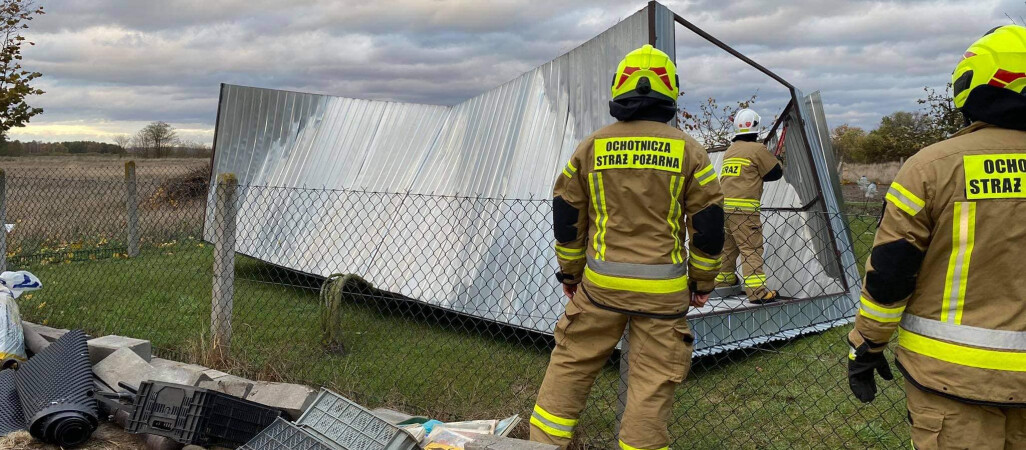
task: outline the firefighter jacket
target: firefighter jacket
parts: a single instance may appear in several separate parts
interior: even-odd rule
[[[675,316],[686,315],[690,290],[701,292],[711,291],[720,265],[724,238],[722,196],[714,168],[703,146],[684,132],[660,122],[637,120],[615,123],[601,129],[581,142],[555,183],[553,209],[555,249],[564,282],[571,284],[582,282],[587,297],[605,308],[626,313]]]
[[[742,141],[736,141],[726,150],[721,170],[721,184],[724,196],[724,205],[727,212],[756,212],[760,209],[764,181],[774,181],[780,179],[783,173],[779,162],[768,150],[766,146],[758,142]]]
[[[947,140],[924,149],[904,163],[886,195],[886,206],[866,269],[858,316],[849,338],[856,348],[868,340],[871,351],[882,351],[896,330],[898,335],[897,364],[911,382],[921,389],[975,403],[1026,406],[1026,279],[1023,275],[1023,250],[1026,246],[1026,133],[977,123]]]

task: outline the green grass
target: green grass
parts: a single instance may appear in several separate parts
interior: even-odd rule
[[[442,419],[492,418],[517,413],[527,417],[548,361],[549,339],[438,312],[422,306],[384,298],[350,299],[342,305],[344,355],[325,354],[320,345],[320,308],[317,282],[240,256],[234,310],[233,354],[244,364],[234,368],[242,376],[279,379],[327,386],[370,406],[389,405]],[[898,383],[888,383],[876,403],[864,406],[852,401],[845,379],[845,328],[760,348],[699,359],[678,394],[670,433],[678,439],[674,448],[895,448],[907,441],[903,396]],[[112,333],[150,339],[162,356],[196,360],[209,335],[212,251],[208,244],[185,240],[145,250],[140,257],[93,260],[71,256],[62,261],[25,259],[26,267],[43,279],[44,289],[19,299],[25,319],[65,328],[83,328],[96,335]],[[613,440],[618,369],[611,363],[600,375],[580,427],[581,447],[608,448]],[[516,433],[525,434],[525,424]]]

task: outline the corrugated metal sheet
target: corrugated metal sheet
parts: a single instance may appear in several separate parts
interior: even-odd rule
[[[837,261],[836,272],[828,270],[833,276],[842,277],[846,283],[849,291],[849,302],[837,305],[848,313],[853,314],[860,294],[860,276],[857,269],[858,265],[853,249],[853,242],[846,219],[843,215],[844,209],[840,178],[829,137],[830,129],[826,122],[822,101],[818,91],[806,97],[796,88],[797,96],[805,101],[799,102],[798,112],[802,118],[811,149],[812,161],[819,178],[819,183],[823,192],[824,208],[829,214],[829,232],[827,236],[832,237],[831,246],[823,243],[824,247],[836,248],[836,253],[828,257]],[[820,256],[821,261],[829,256]]]
[[[313,274],[358,273],[380,288],[460,313],[549,333],[563,308],[559,285],[551,276],[557,269],[551,248],[551,185],[579,141],[613,120],[607,112],[609,71],[595,68],[615,67],[622,55],[649,41],[648,11],[642,10],[577,48],[490,91],[453,106],[420,105],[355,99],[227,85],[222,89],[214,165],[215,172],[235,172],[240,179],[239,251],[270,263]],[[807,243],[822,242],[824,220],[816,223],[814,210],[765,213],[769,272],[785,296],[816,297],[841,291],[841,282],[826,271],[836,261],[823,259],[824,249]],[[813,179],[814,164],[798,131],[787,133],[788,157],[786,181],[768,184],[763,202],[769,207],[796,209],[816,200],[819,190]],[[674,15],[657,3],[655,16],[657,45],[673,53]],[[760,327],[745,331],[742,323],[727,316],[719,316],[726,337],[756,339],[767,336]],[[780,328],[814,326],[813,318],[779,319]],[[703,347],[714,348],[718,342],[702,342]],[[718,168],[723,155],[712,155]]]

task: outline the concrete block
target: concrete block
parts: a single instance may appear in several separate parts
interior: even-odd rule
[[[246,399],[269,406],[285,410],[293,420],[297,419],[313,401],[316,395],[317,391],[307,386],[287,383],[265,382],[256,382]]]
[[[201,372],[191,371],[171,365],[165,365],[155,366],[147,362],[131,349],[126,347],[117,350],[94,366],[93,371],[98,378],[108,385],[117,390],[121,390],[119,383],[123,383],[136,390],[143,381],[158,381],[195,386],[200,382],[210,378]]]
[[[253,381],[231,375],[226,374],[215,379],[202,381],[197,384],[198,387],[215,391],[242,398],[246,398],[250,393],[254,385]]]
[[[217,380],[219,378],[227,376],[233,376],[225,372],[214,369],[206,369],[203,373],[213,380]]]
[[[185,379],[186,381],[193,380],[190,382],[175,382],[181,384],[187,384],[195,387],[199,381],[212,379],[204,373],[211,369],[198,365],[158,358],[151,358],[150,363],[154,367],[161,370],[166,370],[170,373],[175,373],[183,371],[189,374]]]
[[[466,444],[465,450],[558,450],[559,447],[553,445],[531,442],[515,439],[497,436],[481,435],[480,439],[477,436],[473,442]]]
[[[57,340],[69,331],[65,329],[59,329],[24,321],[23,322],[23,328],[30,328],[35,332],[51,343]]]
[[[138,389],[141,382],[151,379],[154,369],[149,363],[129,348],[121,348],[93,366],[93,372],[99,379],[116,391],[124,390],[119,383],[123,383],[133,389]]]
[[[129,348],[147,362],[151,361],[152,349],[150,341],[114,335],[110,335],[92,339],[87,342],[91,364],[95,365],[117,350],[123,348]]]

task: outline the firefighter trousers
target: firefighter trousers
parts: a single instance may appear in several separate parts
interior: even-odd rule
[[[694,338],[685,318],[671,319],[630,316],[600,308],[580,289],[567,305],[565,313],[558,322],[554,333],[555,345],[530,422],[530,440],[567,448],[594,382],[630,323],[628,356],[629,372],[627,399],[619,433],[620,448],[627,450],[663,450],[669,446],[667,423],[671,413],[675,389],[684,379],[691,365]]]
[[[1001,450],[1026,449],[1026,408],[1001,407],[976,405],[962,402],[921,390],[906,380],[905,385],[913,445],[917,450],[964,449],[988,449]]]
[[[766,285],[766,276],[763,270],[763,251],[764,239],[760,214],[756,212],[727,212],[725,219],[726,231],[723,252],[723,260],[720,279],[732,279],[737,269],[738,256],[741,256],[743,281],[745,286],[745,292],[750,299],[760,298],[768,292]]]

